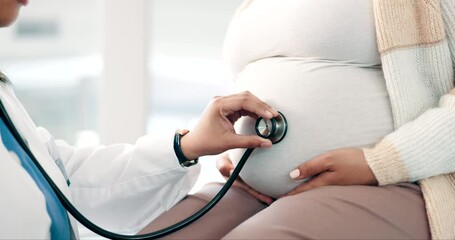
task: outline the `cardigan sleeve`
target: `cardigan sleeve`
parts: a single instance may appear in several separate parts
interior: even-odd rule
[[[371,149],[363,149],[366,161],[372,170],[380,185],[394,184],[400,182],[415,181],[443,174],[451,173],[455,173],[455,89],[452,89],[450,92],[442,96],[437,107],[428,110],[414,120],[405,124],[384,138]],[[446,31],[446,37],[450,52],[452,61],[452,65],[455,73],[455,1],[442,1],[441,6],[442,14]]]
[[[415,181],[427,178],[433,176],[455,172],[455,88],[451,92],[443,96],[440,101],[439,107],[428,110],[415,120],[404,125],[384,138],[373,149],[363,149],[365,157],[377,180],[380,186],[400,182]]]

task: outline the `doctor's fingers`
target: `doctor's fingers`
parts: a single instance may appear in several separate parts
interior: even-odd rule
[[[219,107],[221,114],[226,117],[236,112],[239,112],[243,110],[269,119],[273,117],[278,115],[278,112],[268,104],[262,101],[257,97],[249,92],[248,91],[236,94],[223,97],[214,98],[212,102]],[[246,114],[243,112],[244,116]]]
[[[243,116],[248,116],[254,119],[259,118],[257,117],[259,116],[254,113],[249,112],[245,110],[242,110],[235,112],[227,116],[224,116],[233,124],[240,118]]]
[[[272,142],[268,139],[263,138],[255,135],[240,135],[233,133],[230,137],[230,139],[226,142],[226,146],[228,149],[243,148],[268,148],[272,147]]]

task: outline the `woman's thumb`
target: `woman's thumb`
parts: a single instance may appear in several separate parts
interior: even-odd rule
[[[228,177],[232,174],[229,173],[234,169],[234,166],[231,161],[228,154],[224,153],[226,154],[221,155],[219,159],[217,159],[216,164],[217,168],[222,175],[226,177]]]

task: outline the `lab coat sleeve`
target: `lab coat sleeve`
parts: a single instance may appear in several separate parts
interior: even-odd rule
[[[70,188],[73,201],[78,209],[89,219],[101,227],[117,233],[128,234],[137,232],[159,215],[173,206],[185,197],[196,181],[201,167],[197,165],[188,168],[184,168],[180,166],[173,150],[173,133],[171,132],[163,137],[149,135],[139,138],[134,145],[124,144],[116,144],[108,146],[83,147],[79,148],[71,146],[60,140],[55,141],[71,183]],[[80,236],[85,236],[83,231]]]

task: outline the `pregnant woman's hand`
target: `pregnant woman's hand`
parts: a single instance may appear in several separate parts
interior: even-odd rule
[[[249,186],[239,177],[236,180],[233,185],[238,187],[242,189],[260,201],[268,205],[272,204],[274,200],[270,197],[255,190]],[[234,169],[234,166],[231,161],[227,153],[223,154],[222,154],[220,158],[216,161],[217,168],[220,172],[226,179],[229,178],[232,173]]]
[[[283,196],[290,196],[322,186],[333,185],[377,185],[378,183],[373,173],[369,167],[366,161],[362,150],[357,148],[343,148],[328,152],[306,162],[301,165],[290,173],[290,177],[297,180],[303,179],[312,177],[311,179],[303,183]]]

